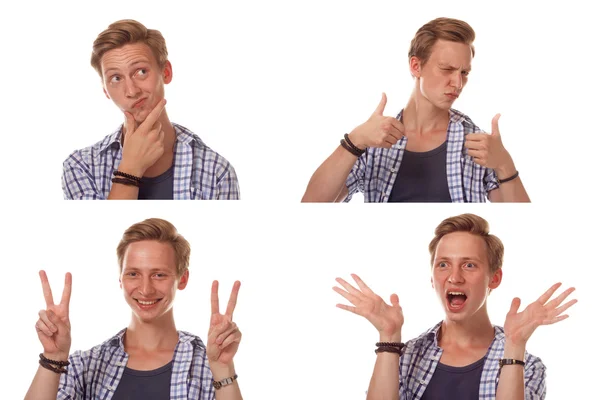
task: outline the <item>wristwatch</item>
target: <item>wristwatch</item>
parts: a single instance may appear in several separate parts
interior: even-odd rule
[[[516,364],[520,365],[525,366],[525,362],[520,360],[512,359],[500,359],[499,361],[499,365],[501,369],[504,365],[512,365]]]
[[[232,384],[238,377],[238,376],[236,373],[234,376],[230,377],[224,379],[219,381],[214,381],[213,379],[213,385],[216,390],[217,390],[225,386]]]

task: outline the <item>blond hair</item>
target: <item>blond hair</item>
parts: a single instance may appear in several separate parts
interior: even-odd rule
[[[428,61],[435,43],[439,40],[444,40],[466,44],[470,46],[472,55],[475,56],[475,50],[473,44],[475,37],[475,33],[472,27],[466,22],[456,19],[442,17],[432,20],[421,27],[417,32],[411,42],[408,54],[409,59],[414,56],[420,59],[423,65]]]

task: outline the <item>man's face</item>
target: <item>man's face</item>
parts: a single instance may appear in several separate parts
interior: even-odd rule
[[[153,322],[171,311],[177,289],[184,289],[187,284],[189,272],[185,272],[182,277],[177,277],[175,252],[171,244],[154,241],[141,241],[132,243],[127,247],[123,261],[123,267],[120,279],[120,283],[125,298],[135,316],[143,322]]]
[[[441,109],[449,110],[456,99],[457,99],[467,82],[471,66],[472,55],[470,45],[442,40],[438,40],[434,45],[429,59],[423,66],[415,56],[411,60],[411,68],[413,75],[420,78],[420,93],[424,97],[434,106]]]
[[[106,52],[101,59],[102,76],[105,95],[115,103],[122,112],[128,111],[133,115],[138,124],[144,121],[150,112],[164,97],[164,84],[170,83],[172,76],[172,68],[168,60],[162,70],[150,48],[145,43],[133,43]]]
[[[487,297],[491,289],[497,288],[501,281],[502,273],[499,269],[494,275],[490,271],[486,243],[482,237],[466,232],[455,232],[443,236],[436,249],[432,271],[432,284],[444,308],[448,320],[459,322],[486,311],[485,305]]]

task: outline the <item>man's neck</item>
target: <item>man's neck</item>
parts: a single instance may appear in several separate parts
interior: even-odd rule
[[[449,114],[448,110],[441,109],[436,107],[423,97],[416,85],[404,109],[402,117],[402,121],[405,127],[406,131],[415,136],[419,136],[433,132],[446,131],[449,121]]]
[[[124,340],[126,352],[130,348],[134,348],[140,350],[150,351],[166,350],[174,350],[179,338],[178,333],[176,329],[172,311],[170,313],[154,321],[149,322],[145,322],[133,315],[130,323],[126,331]]]
[[[458,322],[447,319],[443,321],[438,334],[438,345],[443,348],[448,345],[460,347],[488,347],[495,335],[495,331],[487,313],[481,313],[481,315],[472,317],[467,320]]]

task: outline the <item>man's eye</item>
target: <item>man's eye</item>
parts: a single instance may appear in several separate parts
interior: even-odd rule
[[[137,75],[139,76],[143,76],[147,75],[147,70],[143,68],[137,71]]]
[[[468,76],[469,75],[469,71],[462,71],[462,75],[464,76]]]
[[[477,266],[473,263],[467,263],[464,265],[468,268],[473,268]]]
[[[447,263],[445,262],[441,262],[437,265],[439,265],[439,267],[443,268],[447,267]]]
[[[115,75],[116,76],[112,76],[110,80],[111,83],[117,83],[121,81],[120,77]]]

